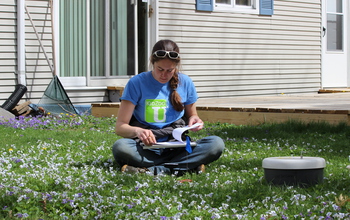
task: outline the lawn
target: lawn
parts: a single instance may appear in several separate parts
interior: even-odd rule
[[[62,115],[60,117],[30,118],[22,118],[0,124],[1,155],[0,160],[0,219],[204,219],[350,219],[350,171],[346,167],[350,162],[350,126],[345,124],[333,125],[322,123],[305,124],[293,121],[280,124],[264,124],[257,126],[239,126],[222,123],[207,123],[202,131],[189,134],[195,140],[208,135],[218,135],[224,139],[226,148],[221,158],[206,167],[206,172],[201,174],[186,174],[180,177],[174,176],[141,174],[135,175],[121,173],[112,156],[111,146],[119,137],[114,134],[115,118],[96,118],[92,116],[73,117]],[[308,187],[288,186],[284,185],[276,186],[265,182],[262,161],[265,157],[300,155],[302,151],[304,156],[321,157],[326,160],[323,183]]]

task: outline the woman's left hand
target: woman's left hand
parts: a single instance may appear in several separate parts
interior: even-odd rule
[[[193,129],[190,130],[195,132],[196,131],[202,130],[201,129],[203,128],[203,123],[204,124],[202,120],[196,115],[194,115],[190,117],[189,120],[188,125],[191,126],[194,124],[198,123],[202,123],[202,125],[199,126]]]

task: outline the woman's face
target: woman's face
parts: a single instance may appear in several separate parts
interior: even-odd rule
[[[163,84],[169,82],[176,70],[176,63],[172,61],[169,59],[161,59],[159,60],[153,64],[153,69],[152,74],[155,79],[159,82]]]

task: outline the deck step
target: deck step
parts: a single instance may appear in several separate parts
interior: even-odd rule
[[[320,88],[319,93],[337,93],[346,92],[350,92],[350,88],[329,88],[325,89],[321,89]]]

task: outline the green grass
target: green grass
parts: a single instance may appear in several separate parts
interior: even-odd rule
[[[198,175],[190,174],[180,177],[160,175],[156,177],[152,175],[138,175],[122,174],[112,158],[111,145],[119,138],[114,133],[115,118],[98,118],[83,116],[82,120],[70,117],[65,123],[57,123],[57,119],[46,119],[55,122],[41,125],[41,121],[29,122],[23,119],[20,123],[29,125],[25,128],[13,128],[13,124],[0,125],[1,154],[0,159],[0,219],[177,219],[346,219],[350,219],[350,200],[345,196],[350,196],[350,172],[346,167],[350,162],[350,126],[343,124],[334,126],[324,123],[315,123],[305,124],[298,122],[289,122],[281,124],[264,124],[257,126],[239,126],[221,123],[207,123],[204,129],[196,133],[191,133],[191,137],[195,140],[208,135],[218,135],[225,140],[226,148],[221,158],[206,167],[206,173]],[[321,157],[326,160],[327,165],[324,171],[324,179],[322,183],[308,187],[270,185],[265,181],[262,161],[265,157],[299,155]],[[40,129],[33,129],[33,124],[40,124]],[[180,182],[189,178],[192,182]],[[341,202],[337,201],[342,194]]]

